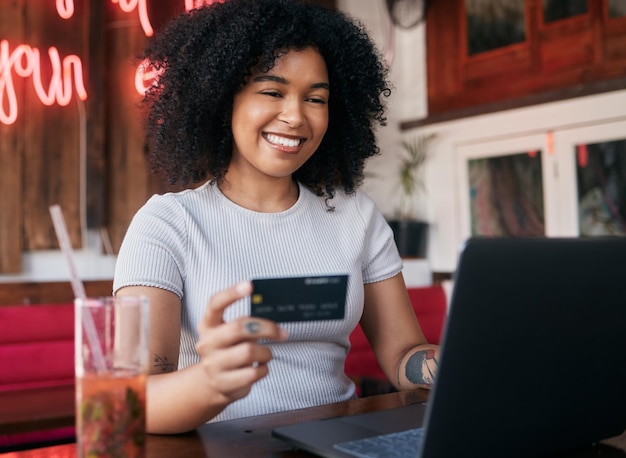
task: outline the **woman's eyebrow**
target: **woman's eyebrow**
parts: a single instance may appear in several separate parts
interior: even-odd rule
[[[322,82],[318,82],[320,83],[315,83],[311,85],[311,88],[320,88],[330,90],[330,87],[328,83]]]
[[[261,74],[263,75],[258,75],[253,78],[253,81],[256,82],[271,81],[286,85],[290,83],[285,79],[285,78],[277,76],[271,75]]]
[[[282,77],[273,75],[261,74],[263,75],[258,75],[253,78],[252,81],[255,82],[271,81],[276,82],[280,84],[286,85],[290,84],[288,80]],[[311,84],[311,88],[315,89],[316,88],[320,88],[329,90],[330,88],[328,83],[324,82],[317,83]]]

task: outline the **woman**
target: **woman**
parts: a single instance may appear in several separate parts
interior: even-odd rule
[[[152,197],[134,217],[119,253],[114,286],[117,295],[145,294],[151,301],[150,349],[155,359],[148,382],[148,431],[154,433],[186,432],[204,423],[353,399],[356,388],[343,370],[351,332],[360,321],[387,376],[398,389],[429,387],[436,368],[436,346],[427,344],[412,309],[401,272],[402,266],[388,225],[371,200],[358,190],[366,158],[378,153],[373,127],[385,122],[382,96],[389,96],[389,86],[379,56],[363,28],[339,12],[293,0],[225,0],[178,17],[149,44],[144,56],[161,74],[147,94],[147,129],[153,168],[167,175],[171,183],[204,182],[194,189]],[[279,323],[250,316],[251,278],[327,275],[335,273],[349,274],[344,320]]]

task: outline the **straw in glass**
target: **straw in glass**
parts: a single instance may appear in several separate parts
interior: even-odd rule
[[[59,244],[69,269],[70,273],[70,280],[75,298],[86,299],[86,294],[84,286],[77,273],[74,262],[73,253],[66,225],[61,209],[59,205],[52,205],[49,209],[52,219]],[[99,339],[91,313],[87,306],[82,310],[81,314],[87,337],[88,343],[92,351],[96,368],[99,372],[103,372],[107,369]]]

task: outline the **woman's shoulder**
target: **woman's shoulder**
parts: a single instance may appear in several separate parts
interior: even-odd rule
[[[186,206],[194,202],[201,200],[206,200],[211,193],[211,182],[206,182],[196,187],[180,190],[154,194],[147,200],[146,205],[179,205]]]
[[[372,203],[374,202],[368,194],[359,188],[356,189],[350,192],[347,192],[344,187],[340,186],[334,189],[334,194],[332,198],[327,200],[330,203],[348,202],[359,203],[361,202]],[[321,200],[326,200],[327,196],[321,196],[317,194],[312,190],[300,183],[300,190],[304,189],[312,196]]]
[[[377,207],[374,201],[366,192],[359,188],[358,188],[351,192],[346,192],[345,188],[337,188],[335,191],[335,196],[328,202],[337,208],[338,210],[341,205],[356,208],[360,212],[368,212],[377,211]]]
[[[313,204],[318,210],[328,215],[331,219],[341,218],[346,219],[354,223],[361,221],[363,227],[367,227],[373,220],[382,219],[384,218],[373,199],[365,192],[358,189],[348,193],[344,188],[336,188],[332,198],[317,195],[308,189],[311,201],[315,200],[318,204]],[[334,218],[330,216],[334,214]]]
[[[209,191],[206,187],[206,183],[196,188],[158,194],[153,194],[139,209],[135,215],[134,219],[144,220],[156,218],[160,220],[173,221],[181,218],[184,214],[193,213],[195,208],[206,207],[206,203],[201,203],[201,201],[206,201]]]

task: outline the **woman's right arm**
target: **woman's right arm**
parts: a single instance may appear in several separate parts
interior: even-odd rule
[[[211,419],[223,410],[228,404],[247,395],[255,382],[267,374],[267,363],[271,358],[271,353],[267,347],[258,344],[257,339],[285,340],[286,336],[274,322],[243,317],[228,323],[223,323],[223,312],[228,305],[251,294],[250,282],[243,282],[214,295],[209,301],[205,315],[199,326],[199,339],[197,347],[202,362],[177,371],[181,328],[181,302],[176,294],[159,288],[134,286],[121,288],[115,295],[146,295],[150,302],[150,328],[149,345],[151,361],[147,386],[147,432],[157,434],[174,434],[190,431]],[[257,324],[250,327],[252,321]]]

